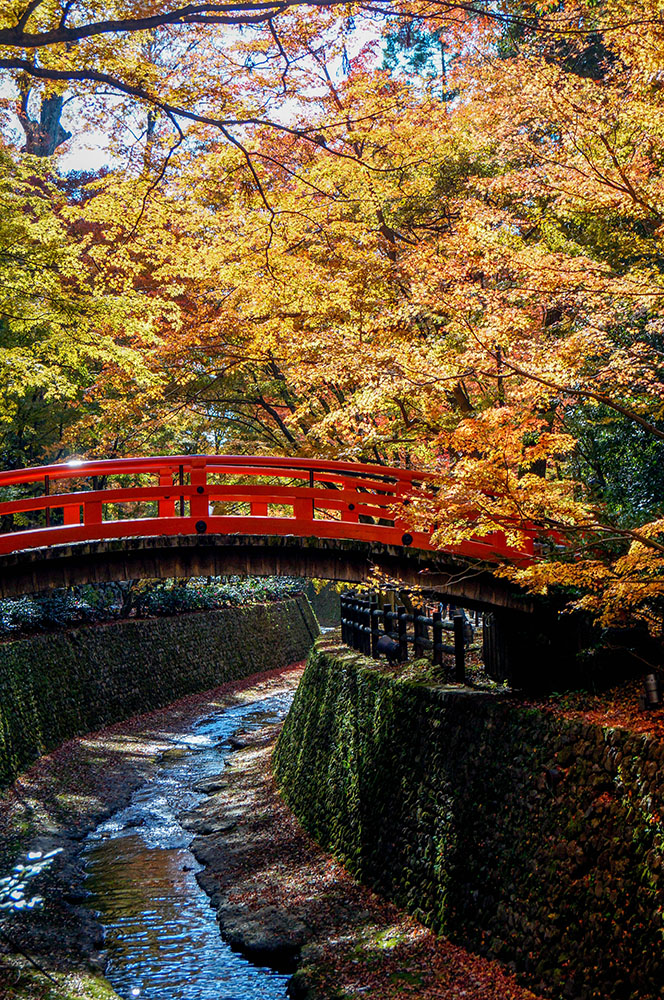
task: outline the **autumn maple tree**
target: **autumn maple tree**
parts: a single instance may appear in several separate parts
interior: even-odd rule
[[[43,114],[54,113],[62,135],[85,126],[103,130],[109,142],[109,167],[96,177],[46,179],[37,189],[77,282],[57,268],[58,296],[86,303],[84,328],[96,332],[64,405],[66,441],[77,451],[100,455],[179,448],[278,452],[398,463],[435,473],[437,490],[422,493],[412,512],[421,525],[437,524],[436,541],[443,546],[471,535],[502,531],[518,545],[527,533],[537,535],[538,559],[498,569],[538,592],[556,586],[606,624],[641,621],[659,630],[664,596],[664,521],[661,508],[664,315],[662,304],[663,21],[657,2],[455,3],[434,2],[187,4],[132,0],[96,4],[14,0],[0,14],[0,67],[8,74],[3,107],[23,126],[28,154],[5,149],[9,170],[30,171]],[[57,323],[29,343],[36,356],[41,338],[56,336]]]

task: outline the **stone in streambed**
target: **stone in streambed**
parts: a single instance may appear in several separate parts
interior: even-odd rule
[[[91,894],[88,890],[74,886],[71,887],[62,893],[62,897],[65,902],[74,905],[84,902],[89,898]]]
[[[302,947],[306,942],[308,935],[306,924],[276,906],[267,906],[254,910],[249,910],[245,907],[227,903],[220,906],[217,914],[223,938],[235,949],[239,950],[253,961],[285,972],[292,971],[296,964]]]
[[[201,812],[193,811],[181,817],[180,822],[182,827],[199,835],[205,836],[224,833],[228,832],[234,829],[237,824],[235,819],[230,816],[225,814],[217,815],[213,812]]]
[[[185,757],[190,752],[190,748],[180,747],[175,747],[165,750],[161,755],[161,761],[168,762],[178,761]]]
[[[228,776],[222,773],[198,780],[192,786],[193,791],[200,793],[208,794],[220,791],[228,787]]]
[[[222,818],[208,817],[201,820],[194,828],[197,834],[206,836],[229,832],[233,830],[237,824],[234,820],[227,818]]]
[[[225,745],[232,750],[237,750],[246,748],[252,745],[254,741],[252,737],[253,733],[246,731],[239,731],[231,736],[225,741]]]
[[[264,725],[261,729],[254,731],[243,731],[228,738],[225,745],[234,751],[255,748],[263,746],[273,741],[275,737],[276,727],[278,723],[270,726]]]

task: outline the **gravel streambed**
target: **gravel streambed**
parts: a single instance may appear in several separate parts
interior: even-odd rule
[[[348,1000],[369,996],[374,1000],[462,1000],[538,1000],[537,995],[518,984],[514,976],[498,963],[479,957],[433,934],[430,930],[354,880],[339,862],[312,841],[283,802],[272,775],[272,756],[277,734],[274,725],[243,734],[221,777],[207,785],[208,798],[183,818],[183,824],[196,833],[190,849],[204,869],[197,876],[215,906],[223,937],[253,958],[283,968],[298,967],[289,984],[289,995],[296,1000]]]

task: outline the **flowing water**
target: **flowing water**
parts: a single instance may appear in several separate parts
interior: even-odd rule
[[[194,807],[204,797],[191,789],[196,781],[220,773],[229,750],[228,739],[234,732],[283,721],[293,694],[285,693],[257,702],[230,707],[200,721],[177,745],[183,752],[179,759],[165,761],[156,776],[135,792],[129,806],[110,817],[89,836],[86,851],[87,889],[93,893],[90,901],[105,929],[105,946],[110,953],[106,975],[118,994],[125,1000],[276,1000],[286,997],[287,976],[253,965],[221,940],[214,912],[194,876],[201,867],[188,849],[194,836],[180,825],[178,816]]]

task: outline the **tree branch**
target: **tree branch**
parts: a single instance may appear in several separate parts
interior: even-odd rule
[[[562,386],[543,376],[534,374],[507,360],[504,355],[500,358],[502,366],[509,369],[516,374],[540,384],[544,385],[563,395],[569,395],[587,399],[591,399],[604,405],[638,424],[649,433],[664,441],[664,430],[660,430],[657,426],[629,408],[618,403],[605,394],[588,389],[577,388]],[[480,339],[475,332],[471,324],[466,320],[466,324],[477,342],[492,358],[497,359],[495,354]]]
[[[240,149],[249,162],[252,155],[237,139],[226,131],[229,127],[249,125],[268,127],[305,141],[319,149],[321,145],[311,133],[312,129],[297,129],[272,120],[251,117],[223,119],[200,114],[166,102],[151,94],[140,86],[127,83],[106,73],[94,70],[56,70],[34,65],[26,59],[0,59],[0,69],[16,70],[38,79],[69,82],[78,81],[104,85],[159,109],[172,120],[181,118],[220,129],[228,140]],[[331,155],[360,164],[366,169],[379,173],[391,173],[397,168],[380,168],[367,163],[348,153],[325,147]],[[318,125],[316,132],[335,127],[336,123],[329,125]],[[261,191],[261,195],[268,209],[269,204]],[[251,167],[252,172],[255,176],[255,169]],[[260,183],[255,177],[260,189]]]
[[[22,33],[33,12],[44,3],[44,0],[31,0],[24,12],[21,16],[15,27],[19,31]]]
[[[0,45],[26,49],[32,49],[75,42],[100,35],[146,31],[163,26],[214,25],[243,26],[269,24],[274,18],[295,8],[319,10],[348,6],[347,0],[261,0],[257,2],[190,3],[148,17],[108,19],[68,28],[62,23],[58,28],[39,32],[25,32],[25,27],[33,12],[42,4],[44,0],[32,0],[17,23],[10,27],[0,29]],[[357,6],[368,14],[417,21],[435,21],[445,19],[456,12],[473,15],[503,25],[508,24],[545,34],[579,36],[584,37],[601,32],[613,32],[636,26],[663,25],[663,17],[639,18],[583,28],[575,27],[573,14],[567,24],[555,17],[549,19],[543,16],[522,17],[492,9],[485,3],[450,2],[446,0],[433,0],[425,13],[408,10],[408,4],[392,0],[370,0]]]

